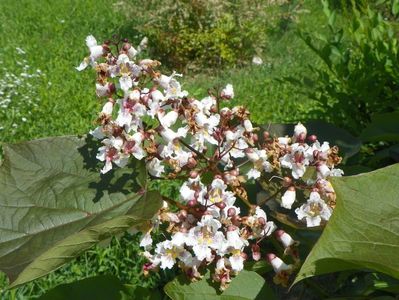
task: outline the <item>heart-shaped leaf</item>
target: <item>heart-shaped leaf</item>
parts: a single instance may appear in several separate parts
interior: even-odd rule
[[[399,278],[399,262],[397,258],[399,251],[399,188],[398,184],[399,172],[399,163],[391,166],[371,172],[353,176],[332,178],[332,183],[337,195],[337,206],[322,235],[306,259],[294,283],[308,277],[339,271],[353,269],[372,269],[389,275],[395,278]]]
[[[65,258],[66,262],[73,253],[77,254],[92,242],[81,240],[81,245],[74,245],[64,239],[87,228],[93,228],[98,234],[95,240],[114,232],[116,227],[103,227],[99,225],[124,215],[129,215],[135,220],[116,225],[126,229],[130,222],[151,218],[161,204],[159,197],[155,197],[152,202],[145,199],[146,172],[143,163],[137,162],[125,168],[101,175],[96,165],[95,153],[98,146],[86,139],[73,136],[49,138],[11,145],[4,147],[5,156],[0,171],[0,270],[6,272],[11,281],[18,279],[14,285],[23,283],[43,275],[62,264],[59,257],[53,260],[49,254],[54,246],[61,247],[69,253]],[[23,273],[23,278],[17,279],[18,276],[31,262],[35,268],[34,272]],[[44,254],[46,264],[42,265],[33,261]]]
[[[227,289],[223,292],[220,291],[218,283],[213,283],[209,270],[203,277],[202,279],[196,282],[190,282],[185,276],[181,275],[177,277],[166,285],[164,288],[165,293],[173,300],[200,300],[204,299],[215,300],[252,300],[256,299],[269,300],[277,299],[276,298],[272,290],[266,284],[264,279],[258,274],[252,271],[241,271],[232,281]]]

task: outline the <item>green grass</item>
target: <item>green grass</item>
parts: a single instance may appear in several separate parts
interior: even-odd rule
[[[18,1],[4,0],[0,2],[0,59],[2,66],[0,73],[2,79],[7,72],[19,76],[22,70],[17,61],[29,65],[33,73],[38,68],[45,75],[27,80],[32,86],[19,86],[15,88],[20,95],[13,98],[10,109],[3,109],[0,114],[0,142],[12,142],[50,136],[86,133],[91,128],[100,106],[94,95],[95,74],[90,71],[79,73],[75,69],[87,52],[84,41],[87,34],[92,34],[101,41],[117,33],[134,41],[139,41],[142,37],[132,29],[135,23],[140,21],[139,16],[127,16],[115,7],[116,1],[98,0],[94,1],[44,0],[22,0]],[[268,50],[263,57],[266,64],[240,69],[209,71],[204,74],[185,74],[184,87],[197,97],[203,97],[208,87],[233,83],[237,97],[230,103],[245,105],[252,113],[253,119],[258,123],[293,121],[303,121],[304,117],[303,112],[310,103],[308,99],[295,93],[290,85],[275,81],[286,76],[307,72],[307,63],[314,63],[312,55],[295,35],[298,24],[302,28],[320,28],[324,21],[318,1],[307,1],[296,14],[296,22],[285,22],[271,29]],[[96,248],[55,272],[35,282],[14,290],[0,292],[1,299],[18,299],[33,298],[60,283],[69,282],[98,274],[113,274],[121,277],[124,282],[154,287],[161,283],[168,276],[153,276],[145,280],[141,274],[141,262],[136,237],[127,235],[119,241],[114,240],[110,246],[105,248]],[[6,288],[8,280],[0,276],[0,288]],[[17,54],[16,46],[22,48],[27,54]],[[31,105],[23,99],[29,99],[38,106]],[[28,118],[24,123],[23,117]]]

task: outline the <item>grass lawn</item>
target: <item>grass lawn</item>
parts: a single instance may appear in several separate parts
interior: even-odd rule
[[[17,1],[3,0],[0,4],[0,24],[1,28],[0,43],[0,142],[12,142],[50,136],[87,133],[91,127],[101,104],[95,99],[94,88],[95,76],[91,71],[80,73],[74,69],[86,54],[85,37],[91,33],[100,40],[105,39],[117,33],[134,41],[139,41],[142,36],[133,30],[134,23],[139,21],[139,16],[133,16],[128,20],[124,14],[120,13],[121,5],[114,1],[24,0]],[[228,83],[233,83],[237,97],[232,104],[241,104],[247,106],[252,113],[254,120],[259,123],[294,121],[303,121],[303,113],[310,101],[295,93],[290,85],[276,82],[275,78],[306,72],[306,65],[312,61],[312,56],[301,41],[295,35],[296,24],[288,24],[287,29],[275,28],[270,33],[268,51],[264,55],[265,64],[241,69],[209,71],[203,74],[187,74],[183,82],[185,88],[198,97],[205,95],[207,88]],[[0,277],[1,299],[21,299],[36,297],[55,285],[99,274],[114,274],[120,277],[126,282],[155,286],[159,280],[165,280],[166,275],[160,279],[156,276],[143,280],[140,272],[141,264],[138,255],[137,237],[127,236],[120,241],[114,240],[111,247],[96,248],[58,271],[33,283],[12,291],[5,291],[7,281],[4,276]],[[296,14],[297,22],[302,28],[318,28],[324,24],[322,12],[317,1],[307,1]]]

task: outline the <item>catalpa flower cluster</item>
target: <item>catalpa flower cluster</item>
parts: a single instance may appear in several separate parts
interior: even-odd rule
[[[90,132],[101,144],[96,157],[104,163],[101,173],[106,173],[116,167],[125,167],[130,160],[144,160],[150,178],[157,180],[178,180],[182,182],[178,199],[163,197],[165,205],[154,218],[148,231],[144,233],[140,244],[148,261],[144,268],[145,273],[162,269],[179,268],[193,280],[200,278],[202,269],[212,267],[213,280],[220,283],[222,289],[226,288],[232,277],[245,268],[246,262],[265,260],[271,264],[276,274],[274,278],[276,283],[287,285],[291,274],[300,264],[296,241],[286,232],[277,228],[282,214],[286,225],[309,227],[323,226],[331,216],[335,203],[335,193],[328,179],[332,176],[342,176],[342,171],[334,167],[341,162],[337,147],[330,147],[327,142],[320,143],[315,135],[308,135],[307,130],[300,122],[296,125],[292,136],[275,137],[251,123],[249,111],[243,105],[230,108],[223,105],[235,97],[233,87],[230,83],[223,88],[210,90],[207,96],[200,100],[191,97],[178,81],[182,75],[175,73],[163,75],[157,69],[161,62],[146,58],[140,58],[148,42],[145,38],[136,49],[126,40],[109,41],[99,44],[92,35],[85,40],[90,53],[76,69],[82,70],[90,66],[97,72],[96,95],[105,101],[98,119],[98,127]],[[265,186],[271,182],[278,185],[278,189],[272,192],[265,189],[263,199],[251,199],[246,188],[257,180]],[[153,243],[152,235],[162,231],[163,241]],[[267,204],[272,202],[277,203],[279,207],[278,212],[272,210]],[[280,243],[284,251],[274,248],[275,242]]]

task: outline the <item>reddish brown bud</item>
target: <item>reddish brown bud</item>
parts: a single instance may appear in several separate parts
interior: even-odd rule
[[[186,218],[188,214],[188,212],[187,211],[183,209],[184,210],[180,210],[178,215],[180,219],[181,218]]]
[[[266,259],[269,263],[274,259],[276,258],[276,255],[272,253],[268,253],[267,255],[266,253]]]
[[[188,159],[187,165],[189,168],[193,168],[197,165],[197,161],[193,158],[192,157]]]
[[[233,176],[238,176],[239,175],[239,171],[236,169],[232,170],[231,169],[230,174]]]
[[[252,139],[254,143],[258,142],[259,139],[258,134],[254,133],[252,136]]]
[[[110,49],[108,45],[106,44],[104,44],[102,45],[104,53],[106,53],[110,52]]]
[[[253,244],[252,247],[252,256],[255,261],[256,261],[260,260],[261,256],[260,248],[259,245],[255,244]]]
[[[191,207],[195,207],[197,204],[198,203],[197,200],[193,199],[194,200],[189,200],[187,203],[188,206]]]
[[[210,112],[215,113],[217,113],[217,106],[216,105],[212,105],[210,109]]]
[[[263,217],[259,217],[258,220],[259,224],[264,225],[262,226],[266,225],[266,221]]]
[[[241,217],[240,217],[237,215],[236,215],[232,217],[231,220],[234,225],[239,226],[241,222]]]
[[[320,152],[318,150],[314,150],[313,153],[314,160],[315,158],[317,160],[319,157]]]
[[[267,131],[263,132],[263,137],[265,140],[269,139],[270,135],[271,134]]]
[[[243,259],[246,260],[247,260],[248,256],[245,252],[241,252],[241,254],[240,254]]]
[[[275,231],[275,235],[278,239],[279,238],[286,232],[283,230],[279,229]]]
[[[312,135],[308,136],[307,140],[311,143],[313,143],[317,141],[317,136],[315,135]]]
[[[125,43],[128,43],[130,41],[126,38],[125,37],[122,41]]]
[[[191,170],[189,175],[191,179],[193,179],[197,178],[198,174],[199,175],[197,171],[193,170]]]
[[[110,94],[113,94],[116,90],[115,84],[113,83],[109,83],[108,86],[108,90]]]
[[[297,142],[301,143],[305,142],[306,139],[306,135],[303,131],[297,138]]]
[[[230,217],[234,217],[236,214],[236,209],[234,207],[230,207],[227,211],[227,216]]]
[[[216,202],[216,206],[221,209],[224,209],[226,206],[225,202],[218,202],[217,204]]]
[[[292,178],[288,177],[284,177],[283,180],[283,185],[284,187],[288,187],[288,186],[292,185]]]
[[[128,51],[131,47],[131,44],[127,43],[125,43],[122,48],[124,51]]]

